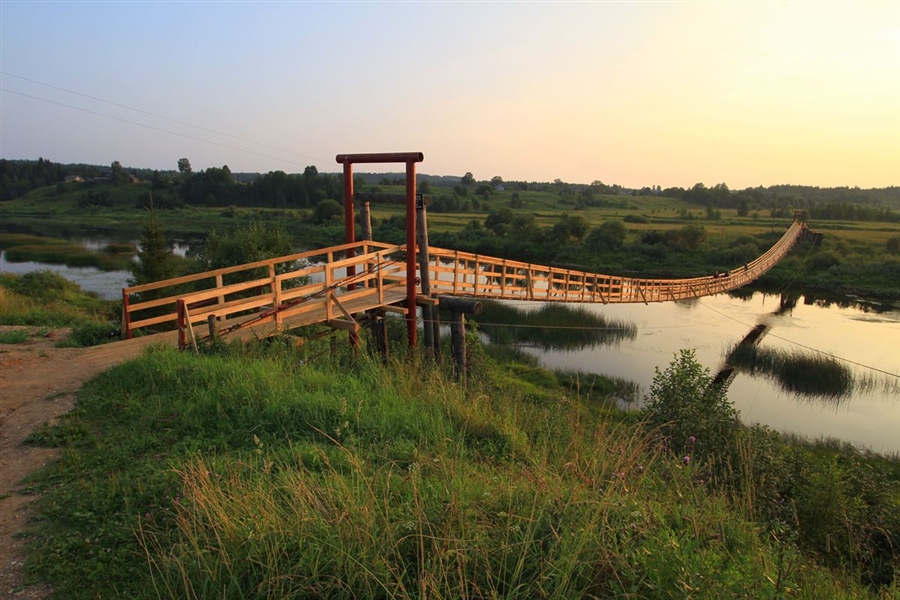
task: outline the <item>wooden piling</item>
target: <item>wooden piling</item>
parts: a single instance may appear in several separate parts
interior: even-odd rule
[[[439,296],[440,307],[451,312],[450,324],[451,338],[451,344],[457,380],[465,382],[467,364],[465,340],[465,314],[472,314],[477,315],[482,313],[483,309],[482,303],[476,300],[446,296]]]
[[[419,270],[422,296],[430,297],[431,292],[429,262],[429,252],[425,196],[418,195],[416,202],[416,220]],[[426,350],[433,359],[437,360],[439,351],[435,346],[439,346],[439,336],[436,341],[433,325],[434,316],[437,311],[433,305],[422,304],[423,326]]]

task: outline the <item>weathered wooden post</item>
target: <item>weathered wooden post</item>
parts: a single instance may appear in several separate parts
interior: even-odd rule
[[[416,210],[417,216],[416,221],[417,231],[418,259],[422,295],[427,298],[431,298],[430,271],[429,267],[430,261],[427,222],[426,201],[423,195],[417,193],[416,204]],[[422,304],[423,326],[426,347],[434,360],[440,362],[441,358],[438,308],[432,304]]]
[[[387,361],[389,354],[389,350],[387,330],[387,325],[384,311],[376,310],[366,311],[371,321],[370,331],[373,349],[381,355],[383,361]],[[372,230],[370,202],[366,199],[362,204],[360,209],[361,229],[361,235],[363,240],[368,241],[372,241]],[[371,287],[377,286],[377,282],[370,280],[367,285]]]
[[[372,229],[370,205],[369,201],[367,200],[362,203],[360,210],[361,230],[361,236],[363,240],[372,241]]]
[[[442,295],[439,299],[441,308],[450,311],[451,315],[450,325],[451,335],[451,344],[457,379],[465,382],[466,372],[465,324],[464,314],[470,314],[477,315],[482,313],[483,305],[477,300]]]
[[[374,311],[375,318],[373,322],[372,333],[374,349],[381,355],[383,362],[387,362],[389,355],[389,347],[386,316],[384,311]]]
[[[212,314],[208,316],[207,321],[210,341],[215,341],[217,336],[216,321],[216,315]]]

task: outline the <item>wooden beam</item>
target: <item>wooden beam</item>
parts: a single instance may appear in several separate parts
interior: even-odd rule
[[[360,328],[359,322],[354,321],[350,321],[342,319],[332,319],[324,322],[326,325],[336,329],[348,331],[354,333],[358,333]]]

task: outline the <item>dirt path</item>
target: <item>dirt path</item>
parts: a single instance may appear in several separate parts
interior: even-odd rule
[[[23,440],[42,424],[53,421],[74,407],[74,394],[85,381],[102,369],[85,358],[83,349],[55,349],[56,344],[68,335],[68,329],[50,330],[42,337],[31,337],[25,344],[0,344],[0,598],[35,599],[47,598],[51,592],[48,586],[24,586],[24,542],[15,536],[24,530],[30,516],[29,506],[34,497],[26,492],[20,480],[59,456],[58,450],[22,445]],[[37,328],[21,327],[0,327],[0,332],[23,330],[35,332]]]

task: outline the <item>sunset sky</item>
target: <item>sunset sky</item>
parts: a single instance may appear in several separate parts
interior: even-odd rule
[[[233,171],[301,171],[310,163],[325,172],[338,172],[337,153],[422,151],[421,173],[524,180],[616,183],[629,187],[728,183],[733,188],[784,183],[824,186],[882,187],[900,184],[900,2],[806,3],[792,2],[650,3],[126,2],[16,2],[0,2],[1,157],[107,164],[116,159],[126,166],[174,169],[178,158],[188,157],[195,170],[227,164]]]

